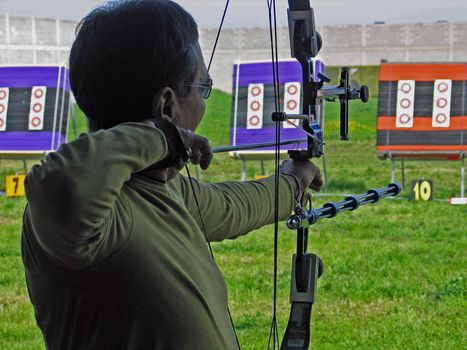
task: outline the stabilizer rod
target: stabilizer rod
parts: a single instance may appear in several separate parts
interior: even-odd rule
[[[398,195],[401,190],[401,186],[397,183],[391,183],[386,187],[379,189],[373,189],[363,194],[355,196],[348,196],[343,201],[337,202],[330,202],[317,209],[308,209],[299,214],[296,214],[289,217],[286,223],[288,228],[294,230],[314,224],[321,218],[331,218],[336,216],[342,212],[356,210],[359,206],[370,203],[374,203],[385,197]]]

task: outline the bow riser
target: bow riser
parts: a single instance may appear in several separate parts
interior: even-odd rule
[[[314,12],[310,5],[308,0],[289,0],[288,16],[289,20],[289,31],[291,42],[291,53],[302,66],[303,92],[302,113],[307,117],[302,120],[302,127],[308,135],[307,150],[292,150],[288,152],[292,159],[299,160],[321,157],[324,153],[324,137],[322,129],[319,123],[319,116],[324,100],[333,97],[338,97],[340,104],[340,135],[342,140],[348,140],[348,100],[359,98],[365,103],[368,99],[368,90],[365,86],[359,91],[350,89],[349,68],[342,68],[339,86],[324,87],[325,83],[331,80],[319,67],[315,67],[314,58],[318,54],[322,44],[321,37],[315,28]],[[305,350],[309,348],[310,338],[310,324],[312,307],[315,302],[317,286],[317,280],[322,273],[323,267],[321,259],[315,254],[307,252],[309,224],[308,216],[314,213],[311,209],[311,198],[309,198],[310,207],[308,211],[303,210],[300,202],[296,204],[295,215],[288,219],[292,222],[299,221],[299,225],[294,227],[297,231],[297,243],[296,252],[292,259],[291,288],[290,294],[291,310],[286,330],[281,343],[280,350]],[[282,113],[281,117],[285,120],[292,118]]]

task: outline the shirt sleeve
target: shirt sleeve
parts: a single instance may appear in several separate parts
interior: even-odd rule
[[[50,153],[40,165],[35,165],[26,178],[25,186],[28,203],[27,215],[39,243],[50,256],[64,265],[74,268],[87,266],[96,260],[98,254],[100,260],[112,254],[128,237],[110,237],[109,232],[121,232],[129,236],[132,220],[129,206],[122,202],[120,195],[131,174],[142,170],[166,157],[168,152],[168,146],[163,133],[152,124],[140,123],[124,123],[110,129],[82,135],[77,139],[60,147],[59,151]],[[115,217],[124,219],[116,223]],[[125,227],[112,227],[118,225]]]
[[[238,181],[233,181],[217,183],[205,183],[192,179],[194,191],[198,201],[203,221],[210,241],[218,241],[235,238],[266,225],[274,222],[274,199],[275,177],[270,177],[262,180],[242,182]],[[292,212],[294,201],[294,190],[292,185],[286,177],[281,175],[279,179],[279,220],[284,220]],[[188,177],[179,175],[177,179],[188,209],[198,223],[202,228],[202,223]]]

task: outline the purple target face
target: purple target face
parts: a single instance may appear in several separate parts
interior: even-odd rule
[[[251,94],[255,97],[256,97],[261,94],[262,91],[261,88],[257,87],[253,87],[251,90]]]
[[[255,112],[259,110],[261,108],[261,104],[257,101],[253,101],[250,105],[251,110],[255,111]]]
[[[37,127],[40,126],[41,122],[41,118],[36,116],[31,119],[31,124],[33,127]]]
[[[36,91],[35,89],[34,96],[35,97],[39,99],[40,97],[41,99],[44,94],[44,91],[40,89],[37,89]]]
[[[287,108],[290,110],[294,110],[297,106],[297,102],[293,100],[291,100],[287,102]]]
[[[291,85],[287,88],[287,92],[291,95],[295,95],[298,91],[298,89],[296,85]]]
[[[41,112],[43,108],[42,104],[38,103],[36,103],[32,106],[34,107],[32,108],[35,113],[39,113]]]
[[[250,117],[249,121],[251,125],[255,126],[259,125],[260,121],[260,120],[259,116],[255,115]]]

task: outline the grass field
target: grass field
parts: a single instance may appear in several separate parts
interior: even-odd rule
[[[318,253],[324,261],[325,271],[319,282],[318,301],[313,311],[312,328],[312,349],[467,349],[467,207],[451,206],[441,199],[460,195],[460,162],[413,162],[406,164],[407,179],[427,178],[434,180],[436,201],[417,203],[407,201],[408,189],[404,189],[401,200],[384,200],[373,206],[366,206],[353,213],[345,213],[332,220],[323,220],[313,228],[310,240],[310,250]],[[225,275],[229,288],[232,314],[243,349],[266,349],[272,310],[272,226],[263,228],[237,240],[214,244],[216,259]],[[365,105],[351,104],[350,142],[338,141],[337,105],[326,106],[327,162],[329,177],[327,193],[360,193],[370,188],[388,185],[390,174],[390,162],[377,160],[375,149],[376,99]],[[21,217],[25,199],[0,198],[0,349],[44,349],[41,335],[34,322],[33,309],[28,300],[20,254]],[[295,246],[295,234],[281,225],[279,243],[278,315],[280,335],[284,331],[289,311],[288,298],[291,256]],[[199,132],[209,138],[214,146],[228,144],[230,96],[216,91],[211,98],[207,113]],[[217,181],[240,178],[240,163],[223,154],[215,157],[211,169],[201,174],[203,181]],[[20,162],[2,161],[0,168],[0,177],[22,169]],[[251,179],[261,171],[258,163],[248,162],[247,174]],[[315,206],[339,197],[315,197]],[[80,113],[79,128],[84,131],[84,120]],[[272,162],[266,164],[267,171],[272,174]]]

